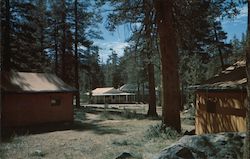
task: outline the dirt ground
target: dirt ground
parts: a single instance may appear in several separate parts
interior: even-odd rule
[[[61,125],[60,124],[47,127],[47,129],[41,129],[38,131],[30,131],[23,135],[14,136],[7,141],[1,143],[0,150],[0,158],[12,159],[24,158],[65,159],[114,159],[122,153],[125,152],[129,152],[139,159],[140,158],[147,159],[151,158],[160,151],[160,150],[176,141],[179,138],[173,139],[165,139],[158,137],[150,139],[146,137],[147,132],[150,126],[160,124],[160,119],[148,119],[143,115],[139,115],[133,111],[122,110],[124,112],[116,113],[109,111],[102,111],[90,109],[82,109],[75,111],[75,119],[74,123],[68,123]],[[186,130],[191,130],[193,127],[193,123],[184,121],[182,127]]]

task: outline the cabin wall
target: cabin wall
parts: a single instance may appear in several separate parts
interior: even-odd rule
[[[212,133],[225,132],[231,132],[229,131],[239,132],[246,131],[246,92],[203,92],[199,91],[201,92],[196,92],[196,117],[195,126],[196,134]]]
[[[9,127],[24,126],[37,124],[42,123],[56,122],[69,121],[73,121],[73,93],[34,93],[18,94],[8,93],[3,96],[2,121],[2,125],[5,127]]]
[[[92,103],[98,104],[102,104],[106,103],[111,104],[119,104],[130,103],[134,103],[135,101],[135,96],[133,95],[119,95],[121,96],[117,95],[108,95],[104,96],[92,96]]]

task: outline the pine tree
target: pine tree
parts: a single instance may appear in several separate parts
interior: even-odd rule
[[[152,6],[152,1],[148,0],[140,1],[132,1],[126,0],[118,2],[114,1],[110,0],[111,4],[114,8],[114,12],[108,16],[109,21],[108,26],[109,30],[114,30],[117,25],[126,23],[130,23],[132,24],[137,23],[141,23],[142,25],[139,31],[138,31],[136,26],[134,27],[135,29],[134,31],[136,35],[137,36],[131,37],[131,41],[135,40],[137,44],[138,41],[145,47],[142,49],[137,48],[138,52],[140,49],[140,52],[141,56],[145,57],[144,61],[147,61],[147,65],[146,63],[145,68],[147,70],[148,78],[147,82],[149,86],[149,108],[148,115],[153,116],[157,116],[156,109],[156,101],[155,88],[154,65],[152,62],[152,58],[155,51],[155,46],[152,41],[155,40],[156,37],[154,33],[154,23],[153,25],[154,17],[154,12]],[[142,81],[137,81],[138,89],[138,93],[140,88],[140,82]],[[143,45],[143,40],[145,40]],[[138,94],[138,98],[140,95]]]
[[[3,71],[7,71],[12,67],[11,64],[11,58],[10,37],[10,17],[11,16],[10,9],[10,4],[9,0],[4,0],[6,1],[1,1],[1,27],[3,31],[1,39],[1,44],[4,46],[1,46],[1,50],[2,54],[1,59],[1,67]],[[4,16],[5,14],[5,18]]]
[[[80,107],[80,99],[79,84],[79,71],[78,67],[79,69],[78,65],[79,67],[78,52],[78,9],[77,4],[78,6],[78,2],[79,1],[75,0],[75,5],[74,9],[75,15],[75,42],[74,40],[75,45],[74,52],[75,56],[74,54],[75,58],[75,86],[78,91],[76,95],[76,106],[79,107]]]
[[[5,30],[4,37],[2,38],[3,42],[1,48],[3,48],[3,60],[2,58],[4,68],[13,69],[20,71],[44,71],[45,68],[44,65],[47,61],[46,54],[39,54],[39,39],[38,34],[37,23],[39,20],[36,15],[38,12],[37,7],[34,3],[27,1],[1,1],[1,7],[4,12],[2,12],[1,17],[2,25]]]
[[[162,121],[163,127],[171,127],[180,132],[181,131],[180,114],[180,86],[178,70],[178,62],[177,43],[175,35],[174,25],[173,18],[173,4],[174,4],[172,0],[163,1],[159,0],[156,0],[154,6],[155,4],[157,22],[158,28],[158,32],[160,40],[161,65],[162,81],[162,105],[163,117]]]

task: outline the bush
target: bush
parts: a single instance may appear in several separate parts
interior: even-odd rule
[[[177,132],[177,131],[174,130],[169,127],[163,128],[161,124],[155,124],[157,125],[152,125],[146,130],[145,137],[148,139],[160,138],[167,139],[176,139],[182,136],[182,134]]]

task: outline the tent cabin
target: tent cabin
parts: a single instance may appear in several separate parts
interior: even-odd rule
[[[133,93],[129,93],[123,92],[119,90],[112,87],[108,87],[104,88],[97,88],[93,90],[92,91],[92,103],[100,104],[105,103],[117,103],[115,104],[122,103],[134,103],[135,101],[135,94]],[[89,93],[86,94],[89,95]]]
[[[12,71],[8,72],[1,72],[1,80],[0,87],[1,85],[2,105],[1,120],[3,127],[12,127],[27,126],[44,123],[56,122],[73,121],[73,96],[76,90],[65,83],[55,75],[47,73],[39,73],[17,72]]]
[[[246,74],[246,65],[245,61],[239,61],[227,68],[219,74],[208,80],[202,84],[195,86],[196,92],[196,109],[195,128],[196,134],[212,133],[223,132],[237,131],[238,132],[246,131],[246,96],[247,98],[246,85],[247,81]]]

